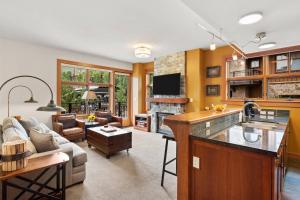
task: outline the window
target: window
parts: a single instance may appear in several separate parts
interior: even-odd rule
[[[105,71],[90,69],[89,71],[90,83],[100,84],[104,83],[102,84],[109,84],[110,82],[110,73],[109,71]]]
[[[86,80],[86,69],[82,68],[79,68],[75,66],[65,65],[62,68],[62,81],[77,82],[85,82]]]
[[[295,52],[291,53],[291,71],[299,71],[300,69],[300,52]]]
[[[62,84],[61,95],[61,106],[65,108],[69,113],[76,113],[81,114],[85,113],[85,104],[83,100],[81,98],[83,94],[87,89],[85,86],[70,85],[66,84]]]
[[[116,75],[115,73],[115,114],[119,116],[119,117],[128,118],[128,102],[129,102],[128,98],[129,80],[129,76],[126,74],[121,74],[117,73]]]
[[[57,101],[61,106],[65,108],[68,113],[86,114],[87,109],[89,112],[102,111],[110,111],[125,118],[130,117],[129,104],[130,106],[130,96],[129,92],[130,84],[131,72],[126,70],[112,68],[69,61],[62,60],[58,60],[58,90]],[[92,100],[86,100],[82,99],[83,93],[88,90],[95,92],[97,98]]]

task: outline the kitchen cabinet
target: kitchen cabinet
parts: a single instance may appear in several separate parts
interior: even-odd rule
[[[195,168],[191,163],[191,178],[190,182],[191,188],[191,200],[202,200],[206,199],[213,200],[254,200],[280,200],[282,195],[284,179],[284,154],[286,146],[285,145],[286,140],[284,140],[276,158],[272,156],[255,152],[247,151],[218,144],[209,143],[195,139],[191,139],[191,155],[200,159],[199,168]],[[190,158],[191,162],[194,158]]]

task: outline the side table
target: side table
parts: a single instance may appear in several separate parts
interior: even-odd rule
[[[96,127],[100,126],[100,123],[98,122],[90,122],[86,121],[85,124],[85,139],[87,139],[87,129],[90,128]]]
[[[30,159],[28,161],[28,165],[24,168],[15,171],[9,172],[4,172],[0,169],[0,180],[2,183],[2,200],[7,200],[7,188],[10,187],[15,188],[20,190],[20,192],[15,199],[19,199],[23,194],[27,192],[32,193],[30,199],[43,198],[57,200],[66,200],[66,195],[65,191],[66,187],[66,164],[69,160],[69,156],[64,153],[60,152],[49,155],[41,157]],[[40,183],[39,180],[48,170],[50,168],[56,166],[56,172],[44,183]],[[35,171],[43,169],[43,170],[38,177],[40,178],[33,180],[21,176]],[[30,183],[27,187],[13,183],[8,180],[14,178]],[[48,186],[48,183],[56,176],[56,188]],[[41,192],[43,188],[47,188],[50,192],[46,194]],[[32,186],[37,186],[39,190],[34,190]]]

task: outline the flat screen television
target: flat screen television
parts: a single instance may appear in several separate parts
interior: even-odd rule
[[[174,74],[162,75],[153,77],[153,94],[156,95],[180,95],[180,79],[181,75],[180,73],[176,73]]]

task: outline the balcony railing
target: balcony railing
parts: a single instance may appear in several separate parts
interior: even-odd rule
[[[128,108],[127,103],[116,102],[115,105],[115,114],[120,117],[125,118],[129,117],[128,116]]]
[[[249,69],[237,71],[233,71],[229,72],[229,78],[240,77],[250,76],[261,75],[262,73],[263,72],[259,69],[256,69],[252,68],[254,69]]]

